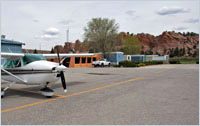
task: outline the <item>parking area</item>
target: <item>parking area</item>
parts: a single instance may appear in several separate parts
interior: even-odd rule
[[[7,91],[5,97],[1,101],[1,121],[2,125],[82,125],[99,125],[97,124],[111,125],[120,124],[118,125],[139,124],[164,124],[185,125],[183,124],[197,125],[199,121],[199,66],[195,64],[180,64],[178,65],[158,65],[135,68],[71,68],[66,71],[65,75],[67,82],[68,92],[64,93],[61,85],[59,81],[55,84],[49,86],[55,91],[55,95],[51,98],[47,98],[39,94],[40,86],[15,85]],[[2,81],[2,86],[5,86],[7,82]]]

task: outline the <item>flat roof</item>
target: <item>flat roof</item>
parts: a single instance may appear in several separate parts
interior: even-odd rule
[[[17,41],[5,39],[3,38],[1,38],[1,43],[10,44],[24,45],[25,45],[25,43]]]

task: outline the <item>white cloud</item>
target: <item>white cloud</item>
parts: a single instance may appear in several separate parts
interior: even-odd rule
[[[199,18],[191,18],[183,21],[186,23],[198,23],[199,22]]]
[[[160,15],[169,15],[181,13],[186,13],[190,11],[191,10],[181,7],[169,7],[165,6],[160,9],[156,11],[158,12],[155,12]]]
[[[59,34],[59,30],[56,28],[51,27],[51,28],[46,29],[44,32],[44,34],[48,35],[52,35],[53,36]]]
[[[165,30],[172,30],[173,27],[177,27],[174,29],[181,29],[176,26],[182,26],[187,27],[186,31],[199,32],[199,23],[189,23],[183,22],[187,19],[193,18],[199,16],[199,2],[195,0],[189,1],[157,1],[159,0],[153,1],[102,1],[51,1],[52,2],[44,1],[13,1],[11,2],[4,0],[1,7],[1,32],[6,35],[8,39],[12,39],[19,40],[26,43],[25,48],[37,48],[42,42],[46,42],[45,49],[51,49],[52,45],[61,44],[63,45],[66,40],[66,31],[68,27],[70,29],[69,36],[69,40],[73,42],[78,39],[83,42],[83,37],[84,31],[83,29],[92,18],[100,17],[104,18],[115,19],[120,26],[119,32],[123,31],[137,34],[142,32],[157,35],[161,34]],[[160,14],[166,14],[166,10],[159,14],[156,13],[156,11],[165,6],[173,9],[174,6],[178,6],[179,13],[174,14],[175,12],[173,12],[172,16],[160,16]],[[50,26],[58,30],[47,29],[45,28],[50,28]],[[51,39],[51,43],[43,40]],[[13,23],[13,18],[15,20]]]
[[[131,10],[127,11],[125,13],[131,16],[134,16],[136,12],[137,11]]]
[[[187,27],[181,26],[177,26],[179,27],[174,27],[173,30],[175,30],[179,31],[189,29]]]
[[[59,36],[55,35],[44,34],[39,37],[42,39],[49,40],[59,38],[57,37]]]
[[[57,39],[58,38],[59,30],[56,28],[51,27],[49,28],[43,31],[45,32],[41,35],[40,36],[36,35],[33,37],[36,39],[41,39],[48,40]]]

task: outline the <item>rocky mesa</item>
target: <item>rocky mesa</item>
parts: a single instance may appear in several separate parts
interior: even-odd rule
[[[141,50],[141,54],[152,54],[169,55],[174,56],[172,55],[189,56],[198,56],[199,48],[199,34],[198,34],[191,32],[183,33],[179,33],[166,31],[161,34],[162,35],[155,36],[150,34],[140,33],[136,35],[142,46]],[[74,50],[77,52],[89,52],[89,50],[87,46],[87,42],[82,42],[78,40],[76,40],[75,43],[71,42],[65,42],[64,46],[60,45],[56,45],[59,46],[59,51],[62,53],[66,53],[73,52]],[[130,35],[129,33],[121,32],[120,34],[121,36],[120,41],[124,41],[123,40],[126,36]],[[120,48],[119,48],[115,51],[121,51],[123,47],[123,42],[121,42]],[[54,47],[54,52],[56,52],[56,50]]]

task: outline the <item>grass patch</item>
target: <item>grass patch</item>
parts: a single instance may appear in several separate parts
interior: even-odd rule
[[[170,64],[198,64],[199,62],[199,58],[198,57],[194,58],[186,57],[178,57],[174,58],[171,58],[169,61]]]

